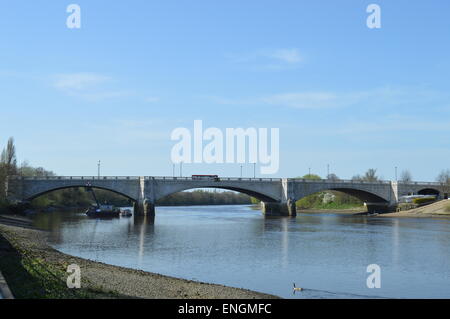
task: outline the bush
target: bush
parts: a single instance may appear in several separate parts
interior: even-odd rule
[[[437,199],[433,198],[415,198],[414,200],[413,198],[413,203],[419,205],[427,204],[435,201]]]

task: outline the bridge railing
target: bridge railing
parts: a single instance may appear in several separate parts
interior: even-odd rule
[[[10,179],[35,180],[138,180],[142,177],[136,176],[73,176],[11,176]],[[176,181],[203,181],[205,180],[189,177],[184,177],[162,176],[145,176],[144,179],[147,180],[153,180]],[[250,178],[228,177],[219,177],[218,181],[251,181],[255,182],[262,181],[281,181],[281,178]]]
[[[243,178],[237,177],[218,177],[218,181],[251,181],[255,182],[262,181],[266,182],[269,181],[277,181],[277,182],[281,181],[281,178],[247,178],[241,177]],[[201,179],[190,177],[184,177],[162,176],[147,176],[146,179],[162,180],[167,181],[209,181],[206,179]]]
[[[438,186],[442,186],[446,185],[444,183],[436,182],[419,182],[411,181],[409,182],[399,181],[396,183],[406,185],[421,185]]]
[[[140,178],[137,176],[99,176],[101,177],[95,176],[11,176],[10,179],[34,180],[137,180]]]
[[[142,177],[136,176],[30,176],[11,176],[10,179],[35,180],[87,180],[91,181],[96,180],[138,180]],[[382,180],[373,182],[357,180],[333,179],[317,179],[289,178],[290,181],[306,183],[333,183],[356,184],[389,184],[393,182],[391,181]],[[219,177],[217,181],[240,181],[263,182],[280,182],[282,178],[258,178],[236,177]],[[149,180],[176,181],[206,181],[201,179],[190,177],[158,176],[145,176],[144,179]],[[444,186],[444,183],[436,182],[424,182],[414,181],[408,182],[398,181],[397,183],[401,185],[417,185],[440,186]]]
[[[294,182],[317,183],[334,183],[355,184],[389,184],[392,182],[383,180],[370,182],[368,181],[355,180],[335,179],[313,179],[293,178]]]

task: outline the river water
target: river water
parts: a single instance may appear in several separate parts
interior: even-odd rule
[[[111,264],[154,272],[166,275],[254,290],[289,298],[450,298],[450,219],[406,218],[391,218],[356,216],[329,213],[323,214],[301,214],[295,218],[265,218],[260,211],[244,205],[227,206],[157,207],[155,218],[135,217],[111,219],[91,219],[81,213],[41,213],[35,219],[35,225],[51,230],[50,240],[53,247],[65,253]],[[381,288],[368,289],[366,282],[369,274],[366,267],[372,263],[380,266]],[[293,282],[305,290],[293,294]]]

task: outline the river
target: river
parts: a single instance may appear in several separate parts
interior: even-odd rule
[[[101,262],[183,278],[249,289],[291,298],[450,298],[450,219],[365,217],[328,213],[316,213],[300,214],[295,218],[265,218],[260,211],[245,205],[227,206],[157,207],[154,220],[143,217],[118,218],[109,220],[91,219],[81,213],[58,212],[38,214],[35,218],[35,225],[50,230],[50,245],[65,253]],[[368,289],[366,282],[369,274],[366,267],[372,263],[380,266],[381,288]],[[292,287],[294,282],[305,290],[294,294]]]

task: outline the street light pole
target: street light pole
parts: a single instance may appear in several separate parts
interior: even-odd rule
[[[254,173],[254,177],[252,178],[256,178],[256,163],[257,162],[253,163],[254,168],[253,166],[254,170],[253,168]]]
[[[395,166],[395,180],[398,181],[397,172],[397,166]]]
[[[100,168],[101,162],[99,159],[98,164],[98,178],[100,178]]]
[[[173,177],[175,177],[175,164],[173,164]]]
[[[240,165],[240,178],[242,178],[242,171],[243,167],[244,166]]]
[[[182,177],[182,162],[180,162],[180,177]]]

